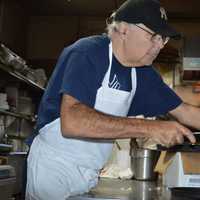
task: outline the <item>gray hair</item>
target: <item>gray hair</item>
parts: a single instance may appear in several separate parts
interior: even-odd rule
[[[129,25],[132,25],[128,23],[123,21],[116,21],[114,20],[115,16],[116,13],[114,12],[106,21],[107,28],[106,26],[106,28],[108,37],[110,38],[114,32],[118,32],[119,28],[119,26],[122,24],[120,23],[125,23]]]
[[[114,19],[116,14],[114,11],[108,19],[107,17],[106,23],[107,27],[106,28],[108,36],[108,37],[112,37],[110,36],[114,33],[112,32],[117,32],[118,30],[118,29],[120,22],[119,21],[115,21]]]
[[[110,36],[114,33],[112,32],[117,32],[119,27],[119,25],[121,22],[116,21],[112,21],[109,25],[108,23],[106,28],[108,36],[108,37],[112,37]]]

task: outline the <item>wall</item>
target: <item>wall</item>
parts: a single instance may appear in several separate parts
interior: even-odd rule
[[[78,29],[78,17],[48,17],[43,16],[39,17],[31,17],[30,20],[27,47],[27,51],[28,59],[32,60],[37,59],[56,59],[58,55],[62,49],[65,45],[70,43],[76,39],[76,37]]]
[[[98,17],[89,17],[67,16],[31,16],[28,29],[27,54],[29,62],[33,64],[33,67],[41,67],[45,68],[48,76],[50,75],[53,69],[57,59],[60,53],[64,47],[70,44],[79,38],[82,37],[95,34],[104,32],[105,26],[105,19]]]
[[[197,93],[193,92],[193,88],[192,86],[188,86],[184,85],[186,86],[176,86],[174,89],[174,90],[177,94],[178,95],[182,98],[183,101],[189,104],[191,104],[195,106],[199,106],[200,108],[200,93]]]
[[[26,12],[23,4],[22,1],[14,0],[1,0],[0,7],[1,12],[0,13],[0,40],[19,55],[23,57],[25,57],[26,47],[26,41],[27,31],[26,27],[28,22],[28,20],[26,16]]]
[[[77,39],[84,36],[99,33],[104,31],[105,26],[105,22],[101,18],[89,17],[83,17],[79,18],[78,16],[55,16],[51,17],[43,16],[37,17],[31,17],[30,20],[28,38],[28,57],[30,60],[37,59],[57,59],[58,56],[63,47],[73,42]]]
[[[83,17],[73,16],[69,17],[59,16],[54,17],[54,16],[47,17],[43,16],[38,17],[34,16],[30,20],[27,46],[28,52],[28,58],[32,63],[36,64],[47,65],[47,68],[51,70],[64,46],[71,43],[80,37],[104,32],[105,28],[105,18],[95,17]],[[189,22],[188,20],[185,22],[176,20],[171,24],[179,31],[183,33],[187,37],[191,37],[194,35],[200,35],[200,22],[198,21]],[[171,45],[181,50],[184,41],[183,40],[179,41],[175,41],[169,43]],[[179,83],[179,81],[176,82]]]

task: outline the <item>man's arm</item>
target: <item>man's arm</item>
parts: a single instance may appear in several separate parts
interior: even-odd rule
[[[175,109],[171,111],[170,112],[171,115],[176,118],[179,122],[183,124],[199,130],[200,130],[200,108],[184,103],[183,103]]]
[[[180,124],[176,122],[164,121],[148,120],[132,118],[122,117],[116,117],[101,113],[81,103],[74,98],[68,95],[63,95],[61,107],[61,130],[64,137],[94,138],[105,139],[130,138],[142,137],[146,137],[154,139],[158,144],[163,144],[168,146],[183,142],[183,136],[186,136],[191,142],[195,142],[195,139],[190,130],[186,128]]]

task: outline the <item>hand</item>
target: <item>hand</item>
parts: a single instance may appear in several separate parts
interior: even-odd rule
[[[182,144],[184,141],[184,137],[187,137],[190,142],[194,144],[196,141],[196,140],[193,134],[190,130],[179,123],[174,121],[154,121],[156,125],[152,128],[151,135],[152,139],[157,143],[168,147],[178,144]]]

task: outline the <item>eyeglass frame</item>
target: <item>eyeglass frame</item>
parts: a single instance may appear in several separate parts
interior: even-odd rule
[[[150,34],[151,36],[151,41],[154,41],[153,37],[154,39],[157,35],[161,37],[163,42],[163,45],[166,45],[170,38],[165,36],[163,36],[158,33],[153,33],[146,29],[136,24],[132,24],[144,31]]]

